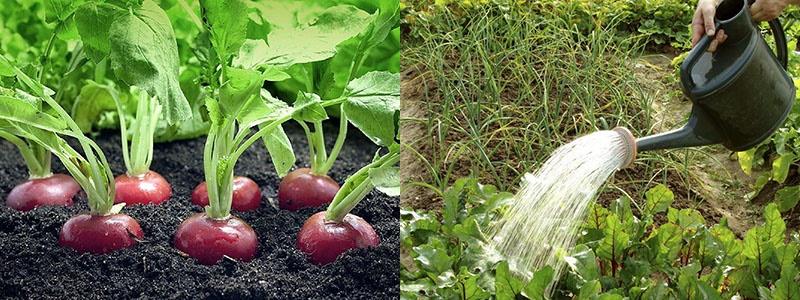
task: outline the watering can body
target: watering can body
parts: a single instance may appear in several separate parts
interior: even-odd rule
[[[706,51],[714,37],[704,36],[690,52],[680,68],[680,75],[683,92],[693,103],[691,115],[687,124],[682,128],[662,134],[640,138],[635,142],[639,151],[719,144],[733,151],[746,150],[762,142],[783,124],[795,100],[795,90],[793,81],[785,70],[786,48],[785,37],[776,19],[771,25],[782,63],[776,57],[751,19],[746,0],[724,0],[718,8],[715,19],[718,30],[724,30],[728,37],[714,53]]]

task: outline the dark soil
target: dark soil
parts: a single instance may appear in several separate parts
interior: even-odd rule
[[[58,207],[40,208],[23,214],[0,204],[0,297],[5,298],[213,298],[247,299],[252,298],[330,299],[335,298],[397,298],[399,294],[399,199],[374,191],[352,211],[372,224],[382,239],[378,248],[350,250],[333,263],[322,267],[311,264],[295,246],[296,235],[306,218],[323,208],[307,209],[296,212],[279,210],[275,202],[279,179],[262,144],[256,144],[238,161],[235,174],[250,177],[262,187],[262,208],[249,213],[235,213],[254,228],[260,240],[256,258],[248,263],[225,261],[215,266],[204,266],[183,255],[172,246],[173,235],[180,222],[201,209],[190,203],[191,190],[203,179],[202,154],[204,137],[196,140],[157,144],[152,170],[161,173],[173,186],[173,197],[167,202],[158,206],[125,207],[123,211],[138,220],[145,234],[145,240],[132,248],[120,250],[106,255],[81,254],[58,245],[58,234],[61,226],[70,217],[88,210],[85,200],[79,198],[74,207]],[[341,184],[346,177],[370,161],[377,148],[354,128],[330,175]],[[0,141],[0,199],[4,199],[13,186],[26,179],[27,171],[16,149],[8,143]],[[105,152],[116,175],[125,171],[119,147],[119,136],[113,133],[103,133],[96,139]],[[298,157],[298,167],[308,163],[306,139],[299,128],[289,123],[287,130]],[[334,128],[328,128],[326,136],[332,141],[336,134]],[[65,172],[62,166],[54,161],[56,172]]]

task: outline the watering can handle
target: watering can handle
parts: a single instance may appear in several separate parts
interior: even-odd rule
[[[775,54],[778,61],[782,67],[786,70],[788,70],[788,46],[786,36],[782,25],[778,18],[768,21],[769,26],[772,34],[774,38],[776,49],[775,48],[776,53]],[[748,0],[748,6],[752,5],[756,0]]]
[[[682,81],[689,92],[695,88],[695,84],[691,77],[691,70],[714,39],[714,36],[703,35],[697,45],[691,50],[686,59],[681,65],[680,70],[680,76]],[[785,34],[782,26],[779,20],[777,18],[768,22],[770,29],[775,41],[776,58],[780,64],[785,69],[787,69],[788,63],[788,47]],[[719,28],[719,22],[716,23],[714,28]]]
[[[776,57],[781,66],[786,70],[788,70],[788,46],[786,36],[782,25],[778,18],[776,18],[768,22],[771,32],[774,38],[776,50]]]
[[[697,44],[693,47],[685,60],[680,67],[680,73],[681,81],[688,90],[685,92],[689,92],[695,88],[695,83],[691,77],[691,73],[690,71],[710,45],[713,40],[714,40],[714,36],[703,35]],[[718,24],[714,26],[718,28]]]

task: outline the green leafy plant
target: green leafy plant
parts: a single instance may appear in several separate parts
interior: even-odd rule
[[[7,197],[6,204],[15,209],[22,211],[27,211],[44,205],[72,205],[72,199],[79,190],[78,184],[69,176],[62,174],[53,174],[51,166],[52,158],[51,152],[40,144],[21,135],[15,134],[16,130],[8,126],[0,126],[0,138],[4,139],[16,146],[26,165],[29,176],[28,180],[14,187]],[[17,99],[29,99],[36,109],[42,109],[41,101],[19,89],[15,90],[0,87],[0,94]],[[13,78],[15,71],[6,60],[0,67],[0,77],[7,76]],[[45,195],[33,191],[41,187],[46,188],[52,187],[52,192]]]
[[[633,206],[630,198],[622,197],[614,201],[607,207],[596,205],[590,208],[578,245],[563,257],[568,266],[568,272],[558,280],[552,293],[554,298],[569,297],[580,299],[667,298],[690,299],[719,299],[732,297],[785,299],[786,295],[800,295],[796,282],[799,241],[794,234],[787,238],[786,226],[775,203],[764,209],[764,223],[750,229],[739,239],[728,226],[725,219],[710,226],[697,210],[673,208],[674,195],[666,186],[657,185],[646,192],[643,203]],[[441,218],[432,213],[403,210],[401,214],[401,245],[409,257],[402,259],[401,290],[403,297],[412,297],[419,293],[431,298],[489,299],[492,295],[499,299],[512,299],[520,294],[534,300],[546,297],[553,270],[546,268],[534,272],[528,284],[507,270],[507,264],[501,258],[488,255],[482,247],[483,233],[497,214],[502,214],[505,200],[511,195],[496,192],[493,187],[480,186],[472,179],[461,179],[445,192],[445,204]]]
[[[11,70],[16,78],[34,97],[22,98],[3,96],[0,102],[0,127],[6,132],[34,141],[58,157],[62,163],[86,194],[90,210],[89,215],[78,215],[67,221],[61,230],[59,240],[62,245],[73,248],[80,252],[103,253],[134,245],[137,239],[141,239],[144,235],[137,221],[119,212],[125,204],[114,204],[115,190],[114,178],[106,158],[99,146],[84,135],[78,126],[65,110],[51,97],[52,92],[17,68],[4,57],[0,55],[0,68]],[[74,150],[64,138],[76,139],[83,153]],[[44,112],[44,104],[53,111],[54,116]]]
[[[258,69],[273,82],[279,97],[294,98],[295,104],[314,102],[336,103],[329,108],[339,117],[338,137],[328,152],[322,123],[329,118],[326,110],[314,109],[295,115],[294,119],[303,129],[306,134],[310,150],[310,168],[301,168],[289,173],[297,158],[288,151],[288,140],[265,140],[279,176],[284,177],[279,188],[278,198],[281,208],[293,210],[330,203],[340,186],[327,175],[345,144],[348,126],[352,124],[363,131],[377,144],[385,147],[391,145],[397,128],[395,121],[400,102],[386,100],[399,97],[399,75],[386,71],[395,59],[399,59],[399,45],[392,44],[394,35],[399,40],[399,14],[397,1],[361,2],[351,4],[330,4],[292,1],[271,1],[254,4],[272,26],[266,39],[245,40],[234,62],[235,66]],[[375,124],[373,120],[383,120],[382,124]]]
[[[376,156],[373,162],[357,171],[346,180],[342,188],[336,194],[333,200],[325,211],[312,215],[305,223],[298,234],[297,243],[299,249],[309,255],[312,262],[319,264],[327,264],[335,261],[338,256],[348,250],[355,248],[375,247],[380,243],[378,235],[369,223],[363,219],[350,213],[353,209],[359,203],[375,188],[390,196],[400,196],[399,181],[400,144],[394,143],[388,147],[388,153]]]
[[[246,28],[259,25],[251,18],[241,18],[251,2],[235,0],[223,3],[219,1],[201,1],[201,13],[204,28],[208,33],[203,36],[200,60],[205,64],[204,79],[208,85],[205,94],[205,108],[211,124],[203,151],[203,164],[205,181],[201,186],[205,187],[205,212],[186,219],[178,228],[175,237],[175,247],[204,264],[215,264],[225,257],[249,262],[255,256],[257,237],[252,228],[243,221],[231,215],[234,191],[234,167],[240,156],[255,142],[269,135],[275,137],[285,137],[281,124],[306,107],[315,103],[306,103],[290,108],[284,103],[274,98],[265,90],[261,89],[267,76],[263,73],[250,69],[232,68],[230,62],[246,39]],[[227,238],[229,232],[237,232],[238,239],[222,243],[217,241]],[[251,130],[259,125],[264,125],[256,133]],[[193,202],[197,203],[197,189],[193,195]]]
[[[270,47],[278,47],[280,28],[273,24],[267,29],[260,30],[262,38],[255,40],[249,38],[251,28],[258,27],[261,18],[241,18],[242,12],[257,8],[259,4],[246,1],[231,1],[224,3],[213,1],[201,1],[204,25],[209,34],[203,36],[205,40],[199,59],[206,64],[203,79],[207,84],[205,106],[211,124],[204,150],[204,164],[205,182],[202,186],[206,195],[205,214],[200,218],[190,218],[181,225],[176,236],[176,247],[194,257],[202,263],[211,264],[218,262],[224,255],[245,261],[252,259],[255,251],[255,235],[247,225],[235,228],[251,238],[240,242],[248,250],[242,254],[229,248],[202,249],[204,244],[192,244],[196,237],[205,233],[195,231],[197,222],[216,223],[221,227],[244,223],[230,215],[231,208],[237,201],[234,197],[234,167],[238,159],[255,142],[263,140],[278,172],[283,175],[293,165],[295,157],[291,145],[281,125],[291,119],[316,122],[321,127],[321,120],[327,117],[325,107],[363,104],[366,108],[362,111],[355,107],[353,120],[363,120],[369,117],[375,118],[356,124],[365,126],[364,132],[369,136],[383,138],[385,143],[395,143],[396,127],[388,127],[390,136],[386,137],[386,125],[376,126],[380,122],[395,122],[399,101],[399,76],[383,72],[372,72],[350,82],[351,86],[341,97],[323,100],[317,94],[301,92],[291,107],[263,88],[265,81],[286,80],[286,74],[270,66],[255,65],[243,68],[239,62],[261,60],[267,53],[239,51],[249,43],[262,42],[266,37],[270,42]],[[311,57],[319,54],[316,50],[303,48],[292,49],[283,48],[279,59]],[[326,47],[334,47],[330,42],[326,41]],[[215,238],[213,234],[208,234],[209,238]],[[320,137],[321,132],[312,137]]]
[[[91,119],[106,107],[117,108],[123,136],[123,156],[128,171],[118,192],[116,202],[152,203],[166,200],[171,193],[169,185],[160,175],[148,171],[153,155],[153,136],[163,107],[164,118],[169,125],[192,117],[189,105],[178,85],[178,54],[170,21],[166,14],[155,2],[149,0],[129,2],[70,1],[44,1],[47,23],[56,24],[42,55],[41,65],[36,72],[38,85],[42,81],[47,70],[58,37],[68,40],[77,40],[82,43],[72,53],[67,73],[74,71],[87,62],[87,56],[96,66],[95,78],[99,82],[105,82],[113,79],[125,87],[131,86],[132,97],[120,97],[115,85],[91,81],[82,87],[72,115],[78,117],[75,123],[79,129],[86,131],[91,128]],[[35,147],[23,150],[34,169],[50,168],[47,155]],[[125,113],[127,106],[122,104],[122,98],[131,101],[136,112],[130,152],[127,141]],[[158,199],[145,199],[148,193],[141,191],[141,187],[136,181],[145,181],[145,175],[153,177],[149,182],[159,187],[161,193],[150,193]],[[63,82],[58,80],[59,92],[53,96],[55,104],[64,93],[60,92]],[[106,78],[106,70],[109,66],[114,73],[110,79]],[[147,96],[148,92],[157,96],[158,101]],[[3,75],[13,75],[9,70],[5,70]],[[64,32],[72,32],[65,36],[58,36]],[[16,141],[25,148],[23,141]],[[46,172],[38,169],[36,173]]]
[[[800,186],[788,184],[791,169],[795,169],[800,158],[800,154],[796,150],[800,145],[800,136],[798,132],[800,121],[800,106],[794,104],[785,124],[780,128],[767,140],[749,150],[737,153],[738,161],[741,168],[746,174],[757,176],[753,187],[754,191],[750,196],[756,195],[768,184],[776,184],[779,188],[773,197],[781,212],[786,212],[792,209],[797,205],[800,191]],[[795,87],[799,86],[795,79]]]
[[[69,2],[52,2],[54,12],[60,12],[60,27],[71,19],[89,56],[99,70],[94,78],[101,82],[114,80],[123,87],[130,87],[130,94],[123,98],[130,103],[123,103],[115,86],[110,84],[99,84],[91,80],[83,87],[80,95],[73,108],[74,115],[81,116],[82,130],[90,129],[92,121],[86,119],[97,116],[106,106],[116,108],[122,138],[122,152],[127,172],[116,178],[118,189],[115,201],[119,203],[138,204],[161,203],[169,199],[172,187],[161,175],[150,170],[153,154],[153,145],[159,119],[163,117],[168,126],[188,120],[193,116],[191,107],[180,88],[178,71],[180,62],[174,31],[166,12],[153,1],[148,0],[131,3],[109,3],[90,1],[80,4]],[[129,129],[126,121],[128,106],[133,108],[133,121]],[[113,76],[104,71],[108,66],[114,72]]]

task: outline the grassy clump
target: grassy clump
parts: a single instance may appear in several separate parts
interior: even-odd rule
[[[637,57],[642,54],[645,38],[617,31],[613,22],[590,31],[581,30],[570,22],[578,12],[567,6],[553,11],[543,11],[528,7],[489,6],[470,12],[470,17],[463,17],[462,11],[450,13],[447,9],[426,19],[419,19],[405,32],[415,37],[407,42],[403,51],[406,84],[404,92],[405,109],[423,111],[426,115],[401,120],[425,132],[404,133],[404,143],[417,152],[419,168],[427,172],[417,183],[441,191],[456,178],[463,176],[476,176],[481,182],[494,185],[504,190],[514,190],[522,174],[531,171],[547,158],[554,149],[586,133],[621,126],[628,127],[638,136],[648,134],[653,125],[651,104],[653,100],[652,91],[637,79],[633,66]],[[644,154],[635,168],[618,174],[617,185],[636,184],[641,188],[652,180],[649,175],[662,181],[687,181],[681,176],[672,176],[686,173],[686,165],[676,158],[662,152]]]

